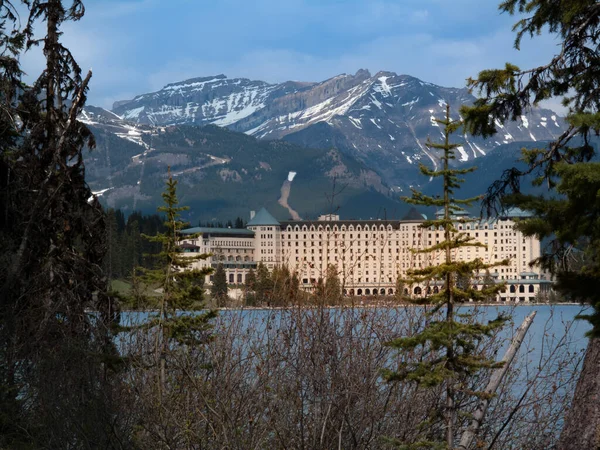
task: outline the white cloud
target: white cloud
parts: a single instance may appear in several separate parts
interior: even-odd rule
[[[525,67],[545,62],[552,55],[551,38],[538,38],[541,48],[531,45],[518,52],[512,48],[511,34],[507,32],[498,32],[476,41],[468,39],[440,39],[428,34],[399,35],[377,38],[348,50],[343,54],[331,57],[313,55],[289,49],[261,49],[250,51],[233,60],[197,60],[191,59],[166,61],[163,68],[147,76],[153,89],[159,89],[167,83],[197,76],[205,76],[223,73],[231,77],[240,76],[274,82],[290,80],[318,81],[342,73],[352,73],[361,68],[368,68],[373,71],[388,70],[416,76],[424,80],[446,86],[463,87],[468,76],[475,76],[483,69],[503,66],[505,62],[512,61]]]

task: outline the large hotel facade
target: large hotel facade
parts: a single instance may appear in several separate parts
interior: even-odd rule
[[[230,285],[245,283],[248,272],[262,262],[270,271],[277,265],[285,265],[292,271],[296,271],[303,289],[312,291],[320,277],[324,278],[328,265],[336,267],[345,295],[354,296],[395,295],[397,277],[406,277],[408,270],[442,263],[445,257],[443,252],[429,253],[416,253],[410,249],[422,249],[443,241],[443,230],[421,228],[424,218],[413,210],[401,220],[340,220],[338,215],[324,215],[313,221],[278,221],[264,208],[255,215],[253,211],[246,229],[196,227],[184,230],[182,234],[192,237],[183,241],[182,246],[185,252],[212,254],[208,259],[195,262],[198,267],[224,265]],[[534,237],[525,237],[515,227],[515,221],[524,216],[521,211],[515,210],[492,220],[471,222],[459,220],[466,218],[457,216],[456,228],[487,247],[464,247],[452,251],[455,260],[469,260],[480,258],[486,263],[496,263],[510,258],[510,265],[495,267],[490,274],[495,281],[505,283],[507,288],[496,298],[501,301],[532,301],[539,292],[549,292],[552,284],[548,275],[535,266],[529,264],[541,255],[540,241]],[[434,283],[428,286],[405,286],[405,294],[420,296],[437,291],[440,285]],[[476,288],[481,289],[485,274],[474,274],[473,283]],[[211,284],[211,278],[207,277],[207,283]]]

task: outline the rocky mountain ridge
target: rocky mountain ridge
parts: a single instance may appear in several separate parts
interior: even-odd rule
[[[372,75],[366,70],[360,70],[353,75],[342,74],[321,82],[289,82],[274,84],[240,78],[229,79],[224,75],[193,79],[168,85],[156,92],[138,96],[131,100],[116,102],[112,112],[138,125],[209,124],[223,126],[263,139],[282,139],[310,148],[329,148],[334,147],[375,170],[387,184],[400,192],[420,181],[417,168],[419,161],[435,167],[438,163],[438,157],[424,145],[428,137],[434,140],[441,138],[441,130],[435,119],[442,116],[448,103],[455,115],[462,104],[471,104],[475,99],[467,89],[441,87],[407,75],[398,75],[392,72],[382,72]],[[553,139],[566,128],[563,119],[550,110],[532,109],[518,121],[504,124],[496,123],[499,133],[492,139],[483,139],[464,134],[454,136],[460,144],[457,163],[469,161],[482,157],[499,146],[519,142],[545,141]]]
[[[391,217],[400,215],[406,208],[372,169],[335,149],[326,150],[304,148],[281,140],[262,141],[248,135],[212,125],[202,127],[185,125],[155,126],[131,123],[109,111],[94,107],[86,107],[79,119],[88,125],[96,137],[97,148],[86,154],[86,178],[92,190],[105,205],[130,211],[154,212],[160,203],[168,168],[179,182],[178,193],[182,203],[191,207],[187,217],[191,221],[245,217],[250,210],[266,206],[279,218],[285,219],[293,217],[314,218],[325,212],[337,211],[346,217],[378,217],[385,209]]]

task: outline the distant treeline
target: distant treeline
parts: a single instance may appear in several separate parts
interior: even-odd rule
[[[120,209],[107,209],[106,228],[108,249],[104,261],[104,267],[109,279],[127,278],[131,275],[134,267],[140,267],[151,268],[153,264],[153,254],[160,252],[160,244],[151,242],[144,238],[143,235],[153,236],[160,232],[165,232],[164,217],[158,214],[145,215],[137,211],[126,216]],[[213,228],[245,228],[245,221],[239,217],[233,221],[229,220],[225,222],[199,222],[197,226]]]
[[[232,228],[241,229],[246,228],[246,223],[241,217],[237,217],[234,221],[229,220],[225,222],[216,222],[212,221],[208,222],[204,222],[200,221],[198,224],[199,227],[218,228]]]

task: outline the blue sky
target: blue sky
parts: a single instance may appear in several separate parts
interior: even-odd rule
[[[166,0],[87,0],[86,15],[80,22],[65,24],[63,40],[73,52],[83,69],[92,68],[93,76],[88,103],[110,108],[115,100],[129,99],[138,94],[157,90],[169,83],[195,77],[223,73],[230,77],[244,77],[272,82],[289,80],[318,81],[343,73],[353,73],[363,67],[374,73],[383,70],[413,75],[423,80],[446,86],[463,87],[466,78],[485,68],[498,67],[509,61],[524,67],[545,63],[558,49],[553,36],[545,35],[526,41],[519,52],[513,49],[512,25],[517,19],[497,11],[497,0]],[[22,57],[23,67],[31,78],[39,74],[43,63],[40,50],[36,50]]]

